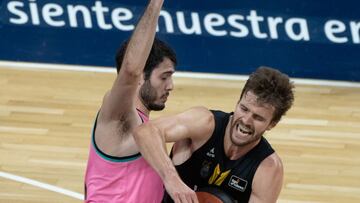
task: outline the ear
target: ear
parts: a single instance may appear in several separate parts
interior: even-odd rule
[[[278,122],[272,121],[271,122],[267,128],[266,130],[268,131],[275,127],[276,126]]]

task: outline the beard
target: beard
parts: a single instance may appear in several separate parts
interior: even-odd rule
[[[148,110],[152,110],[157,111],[163,110],[165,108],[165,104],[163,103],[157,104],[156,101],[158,97],[156,90],[151,84],[150,80],[145,80],[144,84],[141,86],[140,91],[140,96],[143,103]]]
[[[240,142],[236,140],[233,136],[233,132],[237,130],[237,128],[236,130],[238,124],[241,125],[245,126],[250,129],[251,129],[252,132],[255,133],[254,129],[249,126],[247,126],[242,122],[240,118],[234,121],[234,117],[232,117],[231,120],[230,137],[230,139],[233,145],[240,147],[242,147],[250,144],[255,142],[259,140],[264,133],[264,132],[261,133],[248,135],[248,136],[247,140]]]

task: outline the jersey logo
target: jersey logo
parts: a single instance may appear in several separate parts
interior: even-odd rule
[[[208,157],[215,158],[214,146],[211,150],[206,153],[206,154]]]
[[[229,186],[233,188],[242,192],[244,192],[247,186],[248,182],[245,180],[238,177],[234,175],[232,175],[228,183]]]
[[[219,164],[217,164],[211,177],[209,178],[208,183],[209,184],[211,185],[212,184],[219,186],[222,184],[225,179],[229,174],[231,170],[226,170],[228,171],[221,172]]]
[[[209,176],[210,172],[210,167],[212,163],[206,160],[202,163],[202,166],[200,170],[200,176],[205,179]]]

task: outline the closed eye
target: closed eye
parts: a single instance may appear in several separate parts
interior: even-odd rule
[[[254,119],[262,122],[263,121],[265,121],[265,117],[264,119],[262,116],[255,114],[253,117]]]
[[[240,109],[245,112],[248,111],[248,108],[243,105],[240,105]]]
[[[173,72],[171,71],[167,71],[169,72],[166,72],[162,74],[161,75],[161,79],[164,80],[165,80],[172,76]]]

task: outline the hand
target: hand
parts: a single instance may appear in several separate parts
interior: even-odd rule
[[[176,174],[164,181],[165,188],[168,193],[174,201],[176,203],[199,203],[196,193],[183,182],[177,174]]]

